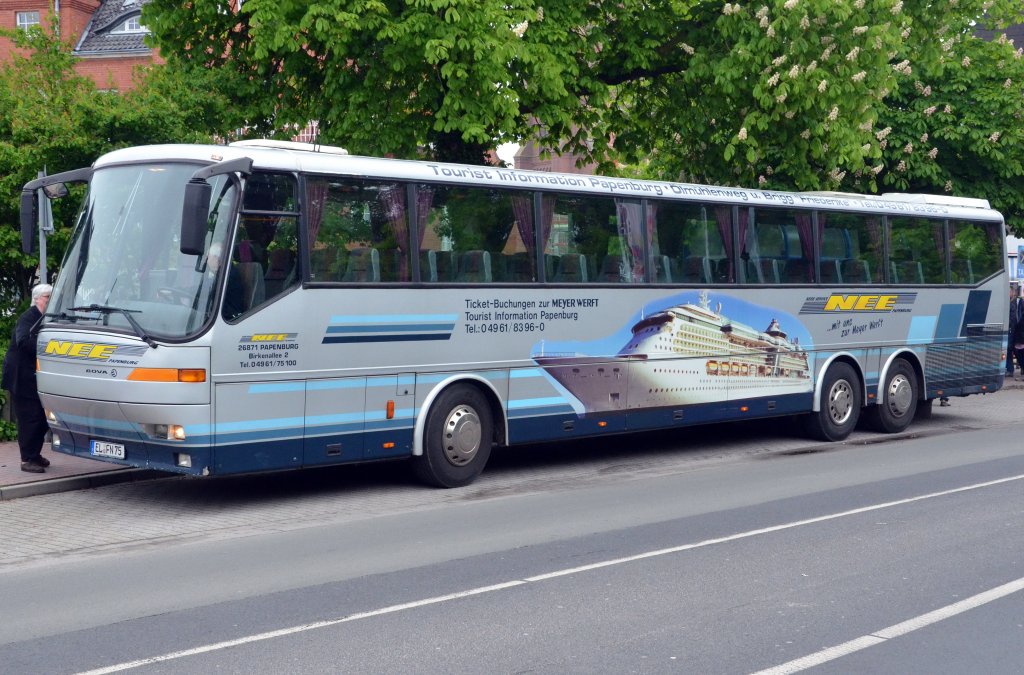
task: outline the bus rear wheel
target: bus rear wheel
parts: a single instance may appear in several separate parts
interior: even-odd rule
[[[837,362],[828,367],[823,379],[821,390],[820,410],[803,416],[804,431],[813,438],[825,441],[839,441],[845,439],[855,428],[859,418],[861,407],[861,390],[857,374],[848,363]]]
[[[493,425],[490,406],[485,396],[476,387],[459,384],[445,389],[431,405],[424,429],[423,454],[413,458],[413,467],[418,479],[430,485],[446,488],[462,487],[474,481],[482,471],[489,457],[493,442]]]
[[[866,412],[866,420],[870,428],[885,433],[898,433],[908,428],[915,416],[918,404],[918,387],[916,374],[910,364],[905,359],[896,359],[889,370],[882,388],[883,400],[880,404],[870,407]]]

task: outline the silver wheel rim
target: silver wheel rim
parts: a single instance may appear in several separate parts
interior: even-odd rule
[[[889,411],[894,417],[901,417],[907,414],[913,402],[913,393],[911,384],[908,378],[901,373],[893,377],[890,381],[886,393],[886,404]]]
[[[835,425],[844,425],[849,419],[853,410],[853,393],[852,388],[849,382],[845,380],[839,380],[834,383],[829,392],[828,397],[828,412],[832,421]]]
[[[446,459],[454,466],[464,466],[473,460],[481,446],[482,436],[482,428],[480,418],[474,409],[467,405],[459,405],[450,412],[443,427],[442,443]]]

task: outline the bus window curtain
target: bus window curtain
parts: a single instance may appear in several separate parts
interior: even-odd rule
[[[715,216],[726,257],[727,279],[730,283],[735,279],[734,268],[734,247],[732,227],[731,207],[715,207]],[[739,211],[739,241],[745,242],[748,218],[748,210],[741,207]]]
[[[805,275],[808,282],[813,282],[814,278],[813,262],[815,257],[814,252],[813,222],[811,213],[795,213],[795,221],[800,241],[800,245],[802,254],[806,263],[805,267],[806,271]],[[819,218],[818,229],[818,240],[821,241],[823,234],[823,221]]]
[[[306,193],[307,229],[309,236],[309,244],[311,251],[316,240],[322,221],[325,208],[325,202],[328,189],[328,184],[324,181],[307,180],[306,185]]]
[[[519,234],[531,260],[536,259],[536,247],[534,235],[533,212],[533,200],[532,196],[513,195],[511,199],[512,208]]]
[[[645,280],[644,247],[643,243],[644,233],[644,225],[642,219],[642,206],[639,202],[616,199],[619,235],[624,239],[630,258],[627,264],[628,274],[627,283],[634,283]]]

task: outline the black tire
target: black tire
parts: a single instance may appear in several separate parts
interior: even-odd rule
[[[866,421],[873,430],[885,433],[897,433],[906,430],[913,420],[918,408],[919,387],[916,374],[910,364],[905,359],[897,359],[892,363],[880,391],[883,398],[882,402],[869,408],[866,412]]]
[[[418,478],[429,485],[446,488],[462,487],[471,483],[479,476],[488,460],[493,443],[493,425],[490,405],[479,389],[469,385],[458,384],[445,389],[436,399],[429,410],[424,429],[423,454],[413,458],[413,469]]]
[[[829,367],[824,376],[821,389],[820,411],[806,414],[803,419],[804,430],[810,437],[825,441],[840,441],[849,436],[856,426],[860,415],[862,400],[860,380],[855,371],[848,363],[836,362]]]

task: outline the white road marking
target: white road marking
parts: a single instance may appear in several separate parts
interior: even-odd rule
[[[82,672],[77,675],[105,675],[153,664],[309,631],[355,621],[460,599],[556,578],[743,539],[931,499],[994,486],[1024,479],[1022,474],[1014,476],[854,509],[673,547],[661,549],[510,581],[349,615],[341,618],[305,624],[257,634]],[[808,659],[824,654],[833,654],[827,661],[916,629],[919,621],[926,620],[925,625],[948,617],[928,618],[973,601],[977,604],[958,609],[954,613],[975,607],[991,600],[976,600],[1017,584],[1024,584],[1024,580],[1019,580],[961,602],[844,644],[803,658]],[[789,673],[809,666],[800,666],[793,670],[769,670],[762,673]],[[777,667],[784,668],[803,659],[798,660]],[[1012,593],[1024,586],[1003,593]]]
[[[804,670],[903,635],[991,602],[1024,589],[1024,577],[984,592],[961,601],[855,639],[753,674],[755,675],[785,675]]]

